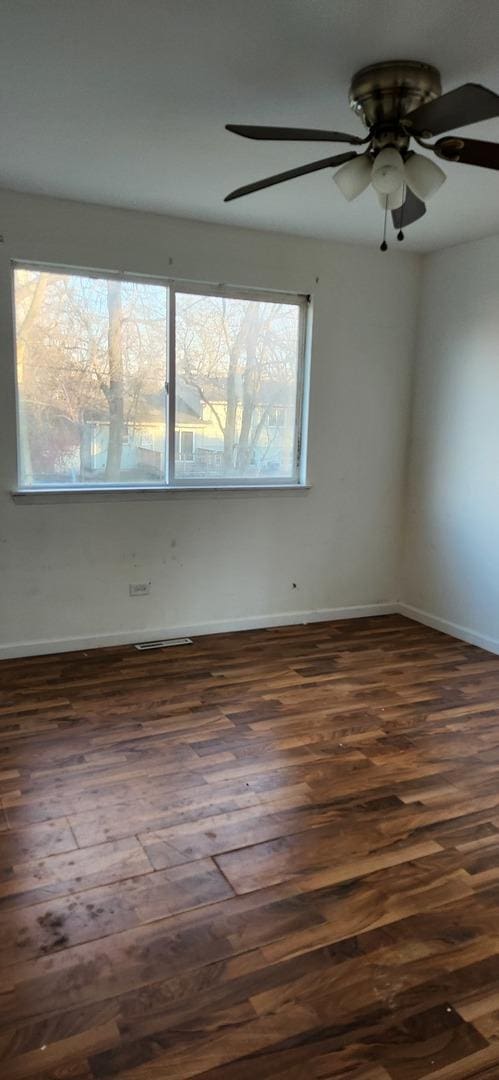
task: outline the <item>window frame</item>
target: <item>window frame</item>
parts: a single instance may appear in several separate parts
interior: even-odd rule
[[[140,495],[148,492],[170,494],[183,491],[224,491],[231,492],[307,489],[308,400],[310,375],[312,299],[310,294],[298,293],[214,283],[180,278],[92,268],[37,260],[15,259],[10,263],[13,334],[16,416],[17,486],[13,494],[23,497],[42,496],[127,493]],[[116,279],[123,282],[164,287],[166,294],[165,462],[164,479],[158,482],[130,484],[112,483],[45,484],[23,486],[21,474],[20,402],[18,377],[15,290],[15,273],[17,269],[58,273],[100,279]],[[283,304],[297,307],[299,311],[297,353],[297,366],[293,452],[294,471],[291,477],[263,477],[175,478],[176,364],[176,292],[205,296]]]

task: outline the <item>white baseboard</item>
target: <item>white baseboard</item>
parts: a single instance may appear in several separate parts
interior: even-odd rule
[[[304,625],[309,623],[371,617],[398,613],[410,619],[499,655],[499,640],[480,633],[403,602],[385,602],[314,610],[286,612],[270,615],[259,615],[212,621],[204,623],[151,628],[73,637],[61,639],[44,639],[22,642],[0,644],[0,659],[7,659],[139,643],[144,641],[186,636],[193,637],[255,629],[262,629],[288,625]]]
[[[465,627],[400,601],[395,607],[400,614],[456,638],[478,646],[485,650],[499,655],[499,640],[482,634],[472,629]]]
[[[192,637],[254,629],[262,629],[287,625],[297,625],[317,622],[368,617],[397,613],[398,604],[385,602],[363,605],[356,605],[337,608],[287,612],[270,615],[258,615],[222,620],[216,620],[200,624],[178,625],[167,627],[151,627],[144,630],[132,630],[61,639],[49,639],[12,643],[0,644],[0,659],[6,659],[27,656],[45,655],[55,653],[138,643],[146,641],[187,636]]]

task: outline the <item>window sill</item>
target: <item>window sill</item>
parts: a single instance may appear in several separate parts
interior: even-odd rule
[[[129,487],[91,488],[57,488],[17,489],[10,492],[14,502],[20,504],[39,504],[101,502],[113,501],[156,500],[175,498],[204,497],[242,497],[266,495],[294,495],[307,493],[310,489],[310,484],[279,484],[249,485],[231,486],[227,485],[211,486],[143,487],[139,488]]]

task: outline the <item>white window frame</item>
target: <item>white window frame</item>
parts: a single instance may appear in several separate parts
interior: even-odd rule
[[[308,401],[310,373],[312,304],[310,295],[203,282],[170,277],[154,276],[23,259],[11,261],[11,287],[13,320],[16,403],[17,469],[18,485],[13,495],[27,496],[96,494],[160,492],[169,494],[182,491],[250,491],[307,488]],[[166,331],[165,434],[166,438],[164,480],[156,483],[121,484],[115,483],[23,486],[21,477],[20,410],[18,379],[14,273],[16,269],[50,272],[103,279],[117,279],[125,283],[133,282],[164,287],[166,291],[167,308]],[[292,477],[250,478],[190,478],[186,480],[175,478],[175,419],[176,395],[175,316],[177,292],[224,298],[285,304],[299,308],[298,353],[293,459],[295,469]]]

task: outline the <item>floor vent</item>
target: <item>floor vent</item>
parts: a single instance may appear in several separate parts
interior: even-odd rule
[[[192,639],[186,637],[182,638],[164,639],[162,640],[152,641],[135,644],[135,648],[140,651],[145,650],[156,649],[168,647],[192,644]]]

